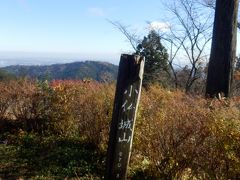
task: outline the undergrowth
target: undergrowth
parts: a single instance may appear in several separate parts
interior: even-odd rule
[[[111,121],[114,95],[115,90],[113,84],[102,84],[90,81],[69,81],[39,82],[27,80],[21,80],[8,83],[0,83],[0,142],[0,178],[5,179],[13,178],[56,179],[72,178],[81,179],[103,179],[109,127]],[[205,99],[199,96],[189,96],[180,91],[169,91],[157,86],[153,86],[142,92],[137,118],[132,153],[128,175],[132,179],[189,179],[240,179],[240,99],[236,97],[231,99]]]

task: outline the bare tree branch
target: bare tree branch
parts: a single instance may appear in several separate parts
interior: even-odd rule
[[[170,57],[172,57],[170,61],[170,67],[173,63],[174,59],[178,56],[186,55],[187,64],[191,66],[188,72],[188,76],[185,83],[185,88],[186,92],[190,91],[191,87],[194,83],[199,77],[199,70],[201,65],[200,61],[203,59],[202,57],[207,45],[211,39],[211,35],[210,30],[212,29],[213,21],[213,17],[209,12],[209,15],[205,13],[203,17],[200,9],[207,6],[200,5],[198,0],[175,0],[168,8],[170,12],[174,15],[176,21],[172,22],[177,28],[171,28],[167,36],[170,40],[167,41],[170,42],[174,45],[176,50],[173,56],[172,51]],[[161,38],[165,40],[168,38]]]
[[[119,22],[114,22],[110,20],[106,20],[110,23],[120,31],[127,39],[130,43],[130,44],[134,50],[135,51],[137,51],[137,46],[140,42],[139,38],[137,37],[135,33],[131,33],[128,31],[128,27],[123,25]]]

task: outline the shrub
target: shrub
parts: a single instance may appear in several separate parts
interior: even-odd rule
[[[54,95],[51,99],[51,110],[50,117],[52,121],[55,125],[55,129],[61,134],[69,136],[74,135],[80,136],[85,140],[96,145],[96,146],[103,145],[105,148],[108,135],[108,127],[111,117],[112,109],[113,93],[114,91],[112,86],[105,84],[100,84],[96,82],[88,81],[89,82],[81,81],[54,81],[51,85],[54,91]]]
[[[9,112],[9,107],[11,103],[10,93],[10,89],[8,89],[7,84],[4,82],[0,82],[0,95],[1,93],[0,100],[0,121],[5,119],[7,118],[8,110]]]
[[[11,90],[10,97],[10,103],[11,101],[10,112],[14,119],[22,124],[21,128],[27,131],[33,131],[40,132],[42,133],[48,126],[49,125],[47,121],[48,107],[49,109],[48,103],[49,95],[50,95],[46,87],[45,88],[43,87],[48,85],[46,84],[37,82],[25,79],[21,80],[9,82],[8,88]]]
[[[137,117],[130,167],[130,178],[138,179],[142,176],[147,176],[146,179],[189,179],[193,178],[198,179],[240,179],[240,105],[238,97],[231,99],[221,99],[207,100],[199,96],[191,97],[179,91],[170,92],[157,86],[151,86],[147,90],[143,90]],[[78,137],[78,141],[87,142],[92,147],[106,151],[109,130],[112,113],[114,93],[115,92],[114,85],[102,84],[92,81],[67,81],[39,82],[27,80],[12,81],[8,84],[0,83],[0,92],[3,94],[0,100],[1,122],[1,130],[13,127],[18,127],[19,131],[24,133],[25,141],[31,143],[34,138],[43,135],[57,136],[68,139]],[[12,123],[3,123],[4,121]]]
[[[215,100],[211,103],[200,97],[193,97],[187,96],[183,93],[179,92],[169,92],[160,88],[155,86],[150,88],[147,92],[143,92],[134,141],[133,154],[131,166],[138,169],[142,169],[142,172],[147,173],[159,179],[188,179],[192,177],[199,179],[236,179],[240,174],[239,165],[240,152],[239,149],[240,144],[239,141],[240,129],[239,110],[236,105],[229,106],[230,102]]]
[[[89,84],[81,85],[82,89],[79,86],[80,91],[73,104],[74,115],[78,125],[78,132],[80,136],[81,136],[89,142],[91,142],[96,145],[102,145],[104,149],[106,149],[107,139],[108,141],[109,126],[111,119],[112,115],[113,101],[113,96],[114,90],[113,86],[95,83],[91,83]]]

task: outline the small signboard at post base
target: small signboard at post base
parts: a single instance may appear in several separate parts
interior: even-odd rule
[[[140,97],[143,76],[144,66],[144,58],[140,56],[136,55],[130,55],[122,54],[120,60],[118,76],[114,104],[112,121],[110,129],[108,148],[107,156],[105,180],[112,180],[117,179],[122,180],[126,179],[127,173],[127,168],[129,163],[132,144],[135,123],[137,110]]]

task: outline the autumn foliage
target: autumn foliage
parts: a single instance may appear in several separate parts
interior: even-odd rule
[[[189,179],[193,178],[202,179],[238,179],[240,176],[240,99],[236,97],[232,99],[221,99],[207,100],[198,96],[194,97],[188,96],[182,92],[178,91],[171,92],[163,89],[157,86],[152,86],[142,92],[137,118],[131,159],[129,171],[129,177],[138,179],[143,176],[150,179]],[[91,81],[67,81],[39,82],[27,80],[21,80],[5,83],[0,83],[0,130],[1,134],[8,133],[18,135],[22,133],[34,133],[38,136],[50,136],[55,135],[59,137],[79,137],[80,141],[92,144],[100,150],[106,152],[110,122],[111,122],[115,86],[111,84],[102,84]],[[10,144],[12,142],[9,136],[1,136],[8,138]]]

